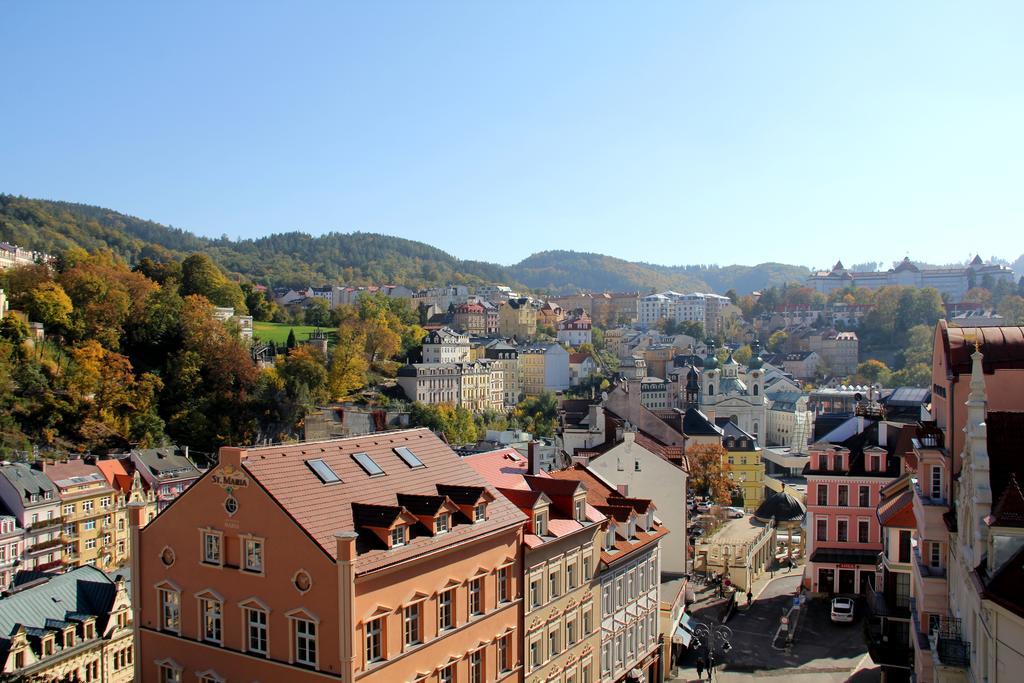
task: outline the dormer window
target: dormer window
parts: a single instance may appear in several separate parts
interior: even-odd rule
[[[577,499],[574,503],[574,516],[575,520],[581,523],[586,522],[585,511],[585,500],[581,498],[582,499]]]
[[[51,656],[54,652],[55,641],[52,636],[48,636],[42,640],[42,656],[44,657]]]
[[[75,634],[73,628],[69,628],[64,630],[63,635],[63,647],[68,648],[73,647],[75,643]]]
[[[614,548],[615,544],[615,526],[613,521],[606,530],[605,537],[605,549],[610,550]]]
[[[474,508],[474,522],[482,521],[486,520],[486,503],[482,502],[477,504]]]
[[[450,529],[450,522],[451,518],[449,513],[443,512],[437,516],[435,523],[435,533],[440,534],[447,533]]]
[[[95,637],[95,624],[91,622],[87,622],[83,624],[83,639],[91,639]]]
[[[543,536],[547,535],[547,511],[543,512],[536,512],[534,519],[534,533],[539,536]]]
[[[392,548],[403,546],[407,544],[407,537],[408,527],[403,524],[392,529],[390,536]]]
[[[633,518],[631,518],[628,523],[628,539],[633,541],[636,537],[636,520]]]

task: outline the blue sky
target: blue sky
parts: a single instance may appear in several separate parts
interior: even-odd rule
[[[934,262],[961,261],[976,252],[1013,259],[1024,252],[1024,3],[758,2],[587,3],[583,2],[207,3],[5,3],[0,30],[0,192],[97,204],[204,234],[250,237],[288,230],[381,232],[421,240],[465,258],[511,263],[539,250],[572,249],[664,264],[789,262],[812,266],[912,258]]]

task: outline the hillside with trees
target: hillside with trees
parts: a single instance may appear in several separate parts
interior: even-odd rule
[[[632,262],[600,254],[566,251],[542,251],[512,266],[457,259],[441,250],[420,242],[380,234],[333,232],[318,236],[300,232],[286,232],[255,239],[238,240],[201,238],[188,231],[98,207],[73,203],[0,195],[0,239],[26,248],[57,254],[75,246],[90,252],[105,248],[133,265],[148,257],[151,261],[183,260],[192,253],[203,252],[235,280],[248,280],[275,287],[330,283],[354,284],[389,283],[423,286],[462,283],[501,282],[538,291],[565,293],[579,289],[646,292],[665,289],[725,292],[731,289],[741,293],[803,280],[808,271],[804,267],[770,263],[756,266],[718,266],[710,265],[664,266]]]

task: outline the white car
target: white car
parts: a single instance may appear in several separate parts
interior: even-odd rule
[[[854,603],[852,599],[843,597],[839,597],[832,600],[831,615],[831,621],[835,623],[851,623],[854,619]]]
[[[728,507],[724,509],[728,517],[734,519],[738,519],[745,516],[745,511],[739,508],[733,507]]]

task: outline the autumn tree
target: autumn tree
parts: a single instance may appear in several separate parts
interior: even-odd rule
[[[50,331],[62,331],[68,327],[73,309],[72,301],[60,284],[52,281],[47,281],[41,283],[27,294],[26,310],[31,320],[43,323],[45,328]]]
[[[328,395],[334,400],[339,400],[360,389],[366,385],[369,365],[365,352],[366,339],[364,330],[350,325],[339,328],[338,339],[331,358],[328,380]]]
[[[684,457],[693,490],[699,494],[709,496],[714,502],[725,505],[731,502],[733,485],[729,476],[728,451],[718,443],[688,445],[685,450]]]

